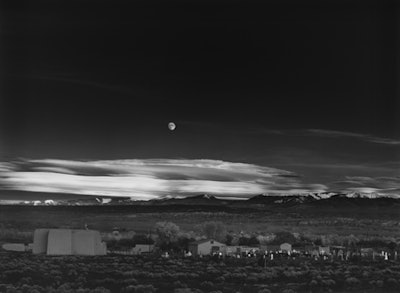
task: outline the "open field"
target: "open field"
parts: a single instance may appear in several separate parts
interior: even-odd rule
[[[3,229],[14,229],[20,232],[31,232],[37,228],[49,227],[60,228],[84,228],[86,223],[89,228],[107,232],[116,227],[141,233],[150,231],[158,221],[169,221],[175,223],[184,231],[195,231],[197,226],[206,221],[220,221],[225,224],[227,231],[253,233],[274,233],[278,231],[287,231],[297,233],[311,233],[317,235],[335,234],[342,235],[365,235],[377,237],[383,236],[396,238],[400,238],[400,210],[396,207],[381,207],[338,209],[330,208],[290,208],[257,210],[247,209],[237,209],[225,210],[214,207],[160,206],[156,207],[148,206],[42,206],[38,207],[30,206],[0,206],[0,223]]]

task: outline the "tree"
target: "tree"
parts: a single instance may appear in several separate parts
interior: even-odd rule
[[[177,241],[179,236],[180,228],[175,224],[171,222],[157,222],[155,226],[155,230],[158,237],[158,245],[162,248],[171,248],[171,244]]]
[[[188,235],[186,234],[181,234],[179,237],[175,246],[178,251],[187,250],[190,243],[196,240],[193,238],[188,237]]]
[[[284,231],[280,231],[282,232],[277,232],[276,235],[275,239],[271,242],[278,244],[285,243],[290,243],[292,244],[296,242],[296,239],[292,233]]]
[[[323,243],[321,238],[319,238],[321,237],[317,238],[314,242],[315,245],[321,246]]]
[[[387,244],[387,247],[391,250],[395,250],[397,247],[397,243],[393,242],[391,242]]]
[[[256,236],[253,236],[249,238],[247,237],[240,237],[239,240],[239,245],[254,246],[256,246],[260,244]]]
[[[356,245],[359,241],[359,239],[355,236],[352,234],[346,237],[346,239],[345,243],[348,247],[349,246],[355,247]]]
[[[136,245],[137,244],[154,244],[154,240],[148,236],[143,234],[137,234],[135,235],[134,235],[132,239],[133,239],[133,243]]]
[[[225,241],[226,245],[230,246],[231,244],[232,246],[232,242],[234,238],[231,234],[227,234],[226,237]]]
[[[226,230],[225,226],[222,222],[218,221],[219,222],[209,221],[211,222],[207,222],[203,223],[202,227],[202,231],[204,235],[208,238],[213,239],[220,241],[224,241],[226,236]]]

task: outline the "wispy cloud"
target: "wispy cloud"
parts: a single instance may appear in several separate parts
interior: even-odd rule
[[[238,198],[246,198],[256,194],[265,193],[286,194],[325,191],[327,186],[319,184],[310,184],[301,182],[297,174],[284,170],[251,164],[221,161],[220,160],[152,159],[118,160],[83,161],[44,159],[42,160],[28,160],[4,164],[7,168],[2,168],[0,184],[5,189],[61,193],[67,193],[87,195],[122,196],[145,200],[167,196],[188,196],[203,193]]]
[[[285,129],[281,130],[273,129],[259,129],[251,131],[249,133],[260,134],[273,135],[296,136],[309,136],[327,138],[352,138],[372,143],[388,145],[396,146],[400,146],[400,139],[390,138],[385,138],[369,134],[342,131],[323,129]]]
[[[379,177],[357,176],[346,176],[344,180],[332,182],[328,184],[331,188],[338,189],[342,191],[369,193],[394,194],[399,195],[400,185],[400,177]]]
[[[400,145],[400,140],[397,139],[387,138],[378,137],[373,135],[368,134],[364,134],[349,132],[321,129],[307,129],[302,132],[306,135],[312,135],[326,137],[347,137],[354,138],[362,140],[373,143],[383,144],[390,145]]]

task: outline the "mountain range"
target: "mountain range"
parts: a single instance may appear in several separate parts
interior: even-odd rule
[[[234,200],[206,194],[200,194],[195,196],[177,197],[166,196],[162,198],[145,201],[133,200],[129,198],[120,197],[92,196],[78,196],[80,195],[24,192],[19,191],[12,194],[8,191],[8,197],[2,197],[0,192],[0,204],[7,205],[11,204],[28,205],[69,205],[67,206],[110,205],[155,206],[212,206],[240,208],[240,207],[261,208],[268,206],[273,207],[287,207],[305,205],[330,205],[334,206],[353,205],[375,205],[400,204],[399,197],[391,195],[385,195],[369,193],[363,193],[353,192],[349,193],[337,192],[329,192],[289,195],[277,195],[261,194],[242,200]]]

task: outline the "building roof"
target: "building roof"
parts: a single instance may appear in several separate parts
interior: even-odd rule
[[[78,229],[60,228],[38,228],[40,229],[35,229],[35,233],[36,231],[40,232],[45,231],[45,232],[50,231],[55,231],[70,232],[74,232],[91,233],[97,233],[100,231],[88,229]]]
[[[195,241],[190,243],[190,245],[197,245],[212,241],[215,241],[213,242],[217,244],[226,245],[224,244],[219,242],[214,240],[215,239],[200,239],[202,240]]]

